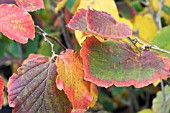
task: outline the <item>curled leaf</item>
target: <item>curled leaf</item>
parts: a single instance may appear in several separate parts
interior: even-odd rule
[[[10,107],[14,107],[13,112],[16,113],[32,113],[39,112],[44,113],[51,112],[53,113],[60,112],[62,113],[71,112],[72,108],[71,104],[66,96],[63,91],[60,91],[57,89],[55,81],[57,73],[56,71],[56,67],[55,63],[48,58],[49,57],[31,55],[33,56],[28,58],[20,68],[18,68],[18,74],[14,74],[10,77],[8,85],[8,100]],[[34,59],[29,59],[32,57]]]
[[[14,40],[21,43],[27,43],[28,39],[32,39],[33,40],[35,36],[35,33],[34,22],[30,14],[26,12],[20,8],[15,5],[9,4],[4,4],[0,5],[0,32],[1,32],[9,38],[9,39]]]
[[[60,90],[64,90],[73,106],[73,110],[74,112],[82,111],[86,110],[89,106],[93,107],[97,99],[97,94],[98,94],[96,85],[93,84],[93,83],[83,80],[84,74],[82,62],[82,60],[78,53],[77,53],[72,50],[68,49],[65,53],[63,53],[57,57],[57,61],[56,63],[58,68],[57,69],[58,75],[56,80],[57,86]]]
[[[92,38],[87,38],[85,42],[83,44],[80,54],[83,59],[83,66],[85,74],[85,80],[92,82],[99,86],[108,87],[112,85],[121,86],[128,86],[133,85],[137,88],[143,87],[149,85],[149,84],[154,82],[159,79],[164,79],[168,77],[168,75],[170,67],[170,63],[168,58],[162,56],[155,52],[149,51],[143,51],[141,56],[140,56],[135,52],[134,52],[129,44],[125,42],[113,40],[111,41],[105,41],[101,42],[94,37],[90,37]]]
[[[123,23],[120,23],[116,21],[116,19],[109,14],[105,12],[88,9],[89,10],[81,9],[80,11],[75,14],[68,24],[68,27],[75,30],[79,30],[84,32],[85,33],[94,35],[98,35],[104,38],[108,39],[122,38],[127,37],[132,35],[132,32],[129,26]]]

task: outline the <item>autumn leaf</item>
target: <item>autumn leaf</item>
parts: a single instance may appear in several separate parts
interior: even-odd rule
[[[72,108],[71,104],[66,96],[63,91],[60,91],[57,89],[55,81],[57,73],[56,71],[56,67],[55,63],[48,58],[40,55],[31,55],[24,63],[19,69],[18,67],[18,74],[14,74],[10,77],[8,85],[8,100],[10,107],[14,107],[13,112],[16,113],[26,113],[24,112],[31,113],[39,112],[45,113],[49,112],[50,113],[56,113],[60,112],[62,113],[71,112]]]
[[[57,57],[56,63],[58,68],[57,69],[58,75],[56,81],[56,82],[58,89],[63,90],[64,90],[73,106],[73,112],[78,113],[79,110],[83,112],[84,111],[90,106],[92,106],[91,107],[95,105],[97,98],[97,88],[93,83],[83,80],[84,74],[82,62],[82,58],[80,57],[78,53],[74,52],[73,50],[67,49],[65,53],[63,53]]]
[[[2,77],[0,75],[0,109],[2,109],[2,107],[4,100],[4,91],[3,93],[4,87],[4,83]]]
[[[23,9],[23,10],[32,12],[42,8],[44,8],[44,4],[43,0],[16,0],[17,5]]]
[[[55,13],[58,13],[60,9],[62,9],[64,7],[68,0],[63,0],[59,2],[58,1],[56,8],[54,9]]]
[[[127,37],[132,35],[132,32],[129,26],[123,23],[118,23],[114,17],[113,17],[109,14],[108,13],[89,9],[88,10],[82,9],[80,11],[75,14],[68,24],[68,27],[75,30],[79,30],[82,31],[87,34],[98,35],[107,39],[110,38],[108,39],[122,38]]]
[[[80,0],[79,6],[78,6],[77,10],[79,11],[80,9],[84,9],[88,10],[90,7],[90,9],[94,9],[98,11],[103,11],[108,13],[112,15],[115,19],[119,20],[119,13],[116,5],[114,0],[109,0],[102,2],[104,1],[98,0]],[[82,36],[83,33],[81,31],[75,30],[75,35],[78,42],[81,47],[81,43],[86,39]]]
[[[134,31],[138,30],[139,34],[139,38],[140,36],[141,38],[147,40],[145,41],[151,42],[154,36],[156,35],[157,29],[155,22],[151,14],[148,13],[143,15],[140,14],[136,15],[135,18],[134,22],[133,31]]]
[[[0,4],[16,4],[15,0],[0,0]]]
[[[170,63],[167,57],[162,57],[162,56],[155,52],[149,51],[143,51],[140,57],[136,52],[134,52],[129,44],[125,42],[113,40],[110,40],[101,42],[94,37],[90,37],[92,38],[87,38],[85,42],[83,44],[80,54],[83,59],[83,67],[85,74],[85,80],[92,82],[99,86],[108,87],[112,85],[121,86],[128,86],[133,85],[137,88],[143,87],[149,85],[149,84],[154,82],[159,79],[164,79],[168,77],[168,75],[170,67]]]
[[[28,39],[34,40],[35,34],[34,22],[30,14],[24,11],[15,5],[7,4],[3,4],[1,5],[0,6],[0,32],[1,32],[9,38],[9,39],[14,40],[21,43],[27,43]]]
[[[163,105],[164,102],[163,98],[162,91],[159,91],[156,96],[157,97],[153,99],[152,103],[152,107],[153,113],[162,113]],[[170,101],[169,97],[170,91],[170,87],[169,86],[165,86],[165,90],[166,102],[166,106],[165,113],[169,113],[170,109]]]
[[[80,9],[84,9],[88,10],[90,7],[90,9],[94,9],[100,11],[106,12],[110,14],[117,19],[119,19],[119,15],[117,7],[114,0],[109,0],[102,2],[104,1],[98,0],[81,0],[79,5],[77,9],[79,10]]]

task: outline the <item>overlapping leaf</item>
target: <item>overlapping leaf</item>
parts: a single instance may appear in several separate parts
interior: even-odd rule
[[[157,94],[156,98],[153,99],[152,106],[153,113],[162,113],[163,107],[163,102],[164,104],[163,98],[162,91],[159,91]],[[169,86],[165,86],[165,90],[166,100],[166,107],[165,112],[168,113],[169,113],[170,109],[170,87]]]
[[[32,12],[41,8],[44,8],[44,4],[43,0],[16,0],[17,5],[23,9],[23,10]]]
[[[83,112],[90,106],[94,106],[95,103],[97,99],[97,89],[95,85],[93,83],[86,81],[83,80],[84,74],[83,69],[82,60],[78,53],[77,53],[72,50],[67,49],[66,52],[58,56],[57,59],[56,63],[58,68],[57,69],[58,75],[56,81],[58,89],[62,90],[62,88],[67,95],[73,106],[74,110],[73,112],[79,111],[79,110]]]
[[[9,39],[14,40],[21,43],[27,43],[28,38],[33,40],[35,36],[34,20],[33,22],[31,15],[18,7],[15,5],[7,4],[3,4],[1,5],[0,6],[0,32],[1,32],[9,38]]]
[[[134,52],[128,43],[124,42],[115,41],[107,41],[101,42],[94,37],[93,37],[86,39],[81,50],[81,55],[83,59],[83,66],[85,73],[85,80],[90,81],[98,85],[99,86],[108,87],[114,84],[114,85],[119,86],[128,86],[133,85],[138,88],[146,86],[154,82],[158,79],[162,79],[167,78],[169,72],[170,66],[170,64],[168,58],[163,57],[157,53],[149,51],[143,51],[141,56]]]
[[[119,23],[109,14],[108,13],[94,10],[87,9],[89,10],[81,9],[80,11],[76,13],[70,21],[68,25],[68,27],[75,30],[79,30],[89,34],[97,35],[101,36],[105,38],[115,39],[116,38],[122,38],[127,37],[132,35],[132,32],[129,26],[123,23]]]
[[[63,91],[60,91],[57,89],[55,81],[57,73],[56,71],[56,67],[55,63],[49,60],[49,58],[43,56],[35,55],[31,55],[22,65],[18,70],[18,74],[14,74],[10,77],[8,85],[8,100],[10,107],[14,107],[13,112],[16,113],[33,113],[37,112],[44,113],[56,113],[60,112],[62,113],[71,112],[72,108],[71,104],[66,96]]]
[[[4,100],[4,92],[3,91],[4,87],[4,83],[2,77],[0,75],[0,108],[1,110]]]

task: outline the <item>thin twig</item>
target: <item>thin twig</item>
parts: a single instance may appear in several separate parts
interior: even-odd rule
[[[164,87],[163,80],[161,80],[161,87],[163,98],[163,106],[162,113],[166,113],[166,98],[165,91]]]
[[[62,47],[65,51],[67,49],[57,38],[49,35],[42,29],[38,26],[36,24],[35,27],[36,28],[41,32],[37,32],[36,30],[36,33],[42,36],[45,35],[45,37],[49,38],[53,40],[58,44],[61,46],[59,47]],[[43,35],[43,33],[44,33],[44,34]]]
[[[129,41],[134,45],[140,54],[141,56],[141,51],[140,50],[133,41],[130,37],[128,37]]]
[[[157,50],[164,53],[169,54],[170,54],[170,52],[166,50],[162,49],[155,45],[151,47],[152,49]]]
[[[70,48],[71,50],[72,47],[70,43],[71,42],[70,39],[67,34],[66,29],[66,25],[64,17],[64,9],[63,7],[60,11],[61,14],[60,15],[61,27],[63,36],[66,43],[67,48]]]
[[[164,83],[168,85],[169,86],[170,86],[170,82],[169,82],[166,80],[162,79]]]

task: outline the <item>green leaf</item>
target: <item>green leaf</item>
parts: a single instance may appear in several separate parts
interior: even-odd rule
[[[163,102],[164,104],[163,100],[163,96],[162,91],[159,91],[156,96],[157,97],[153,99],[152,106],[153,113],[162,113],[163,107]],[[170,88],[167,84],[167,86],[165,86],[165,90],[166,100],[166,113],[169,113],[170,109],[170,98],[169,100],[170,94]]]
[[[67,113],[71,112],[72,108],[71,104],[66,96],[63,91],[59,91],[56,86],[55,80],[57,75],[55,62],[51,61],[50,58],[42,56],[43,55],[36,55],[32,54],[29,58],[25,60],[21,67],[17,68],[18,74],[13,74],[10,78],[8,84],[8,100],[10,107],[14,107],[13,112],[16,113],[58,113],[60,112]]]
[[[38,51],[39,47],[39,40],[40,38],[37,34],[36,37],[32,42],[32,40],[28,40],[28,43],[24,46],[26,46],[26,50],[24,51],[26,51],[25,55],[26,59],[30,53],[36,53]],[[49,50],[50,50],[50,49],[49,48]]]
[[[133,85],[137,88],[143,87],[148,85],[152,83],[161,78],[164,79],[168,77],[168,75],[170,67],[170,63],[168,58],[163,57],[157,53],[156,52],[148,51],[143,51],[140,57],[136,52],[134,52],[131,47],[127,42],[113,40],[113,41],[109,40],[101,42],[93,36],[94,37],[87,38],[85,42],[83,44],[82,48],[80,52],[81,56],[83,59],[83,66],[85,73],[85,80],[92,82],[99,86],[106,87],[106,88],[112,85],[121,86],[128,86]]]
[[[157,33],[155,37],[153,38],[152,43],[152,44],[157,46],[162,49],[164,49],[168,51],[170,51],[170,25],[166,27],[165,27],[159,31]],[[170,58],[170,54],[168,54],[160,52],[161,54],[168,57],[169,58]]]
[[[51,49],[51,45],[43,40],[41,40],[40,45],[38,52],[38,54],[43,54],[45,56],[51,56],[52,54]],[[59,45],[54,42],[54,41],[49,39],[54,45],[55,43],[54,47],[55,53],[59,53],[60,47]]]
[[[4,56],[5,48],[5,41],[4,40],[0,38],[0,58]]]
[[[22,55],[21,44],[20,44],[16,42],[11,40],[9,46],[9,52],[15,57],[19,59],[20,59]]]

